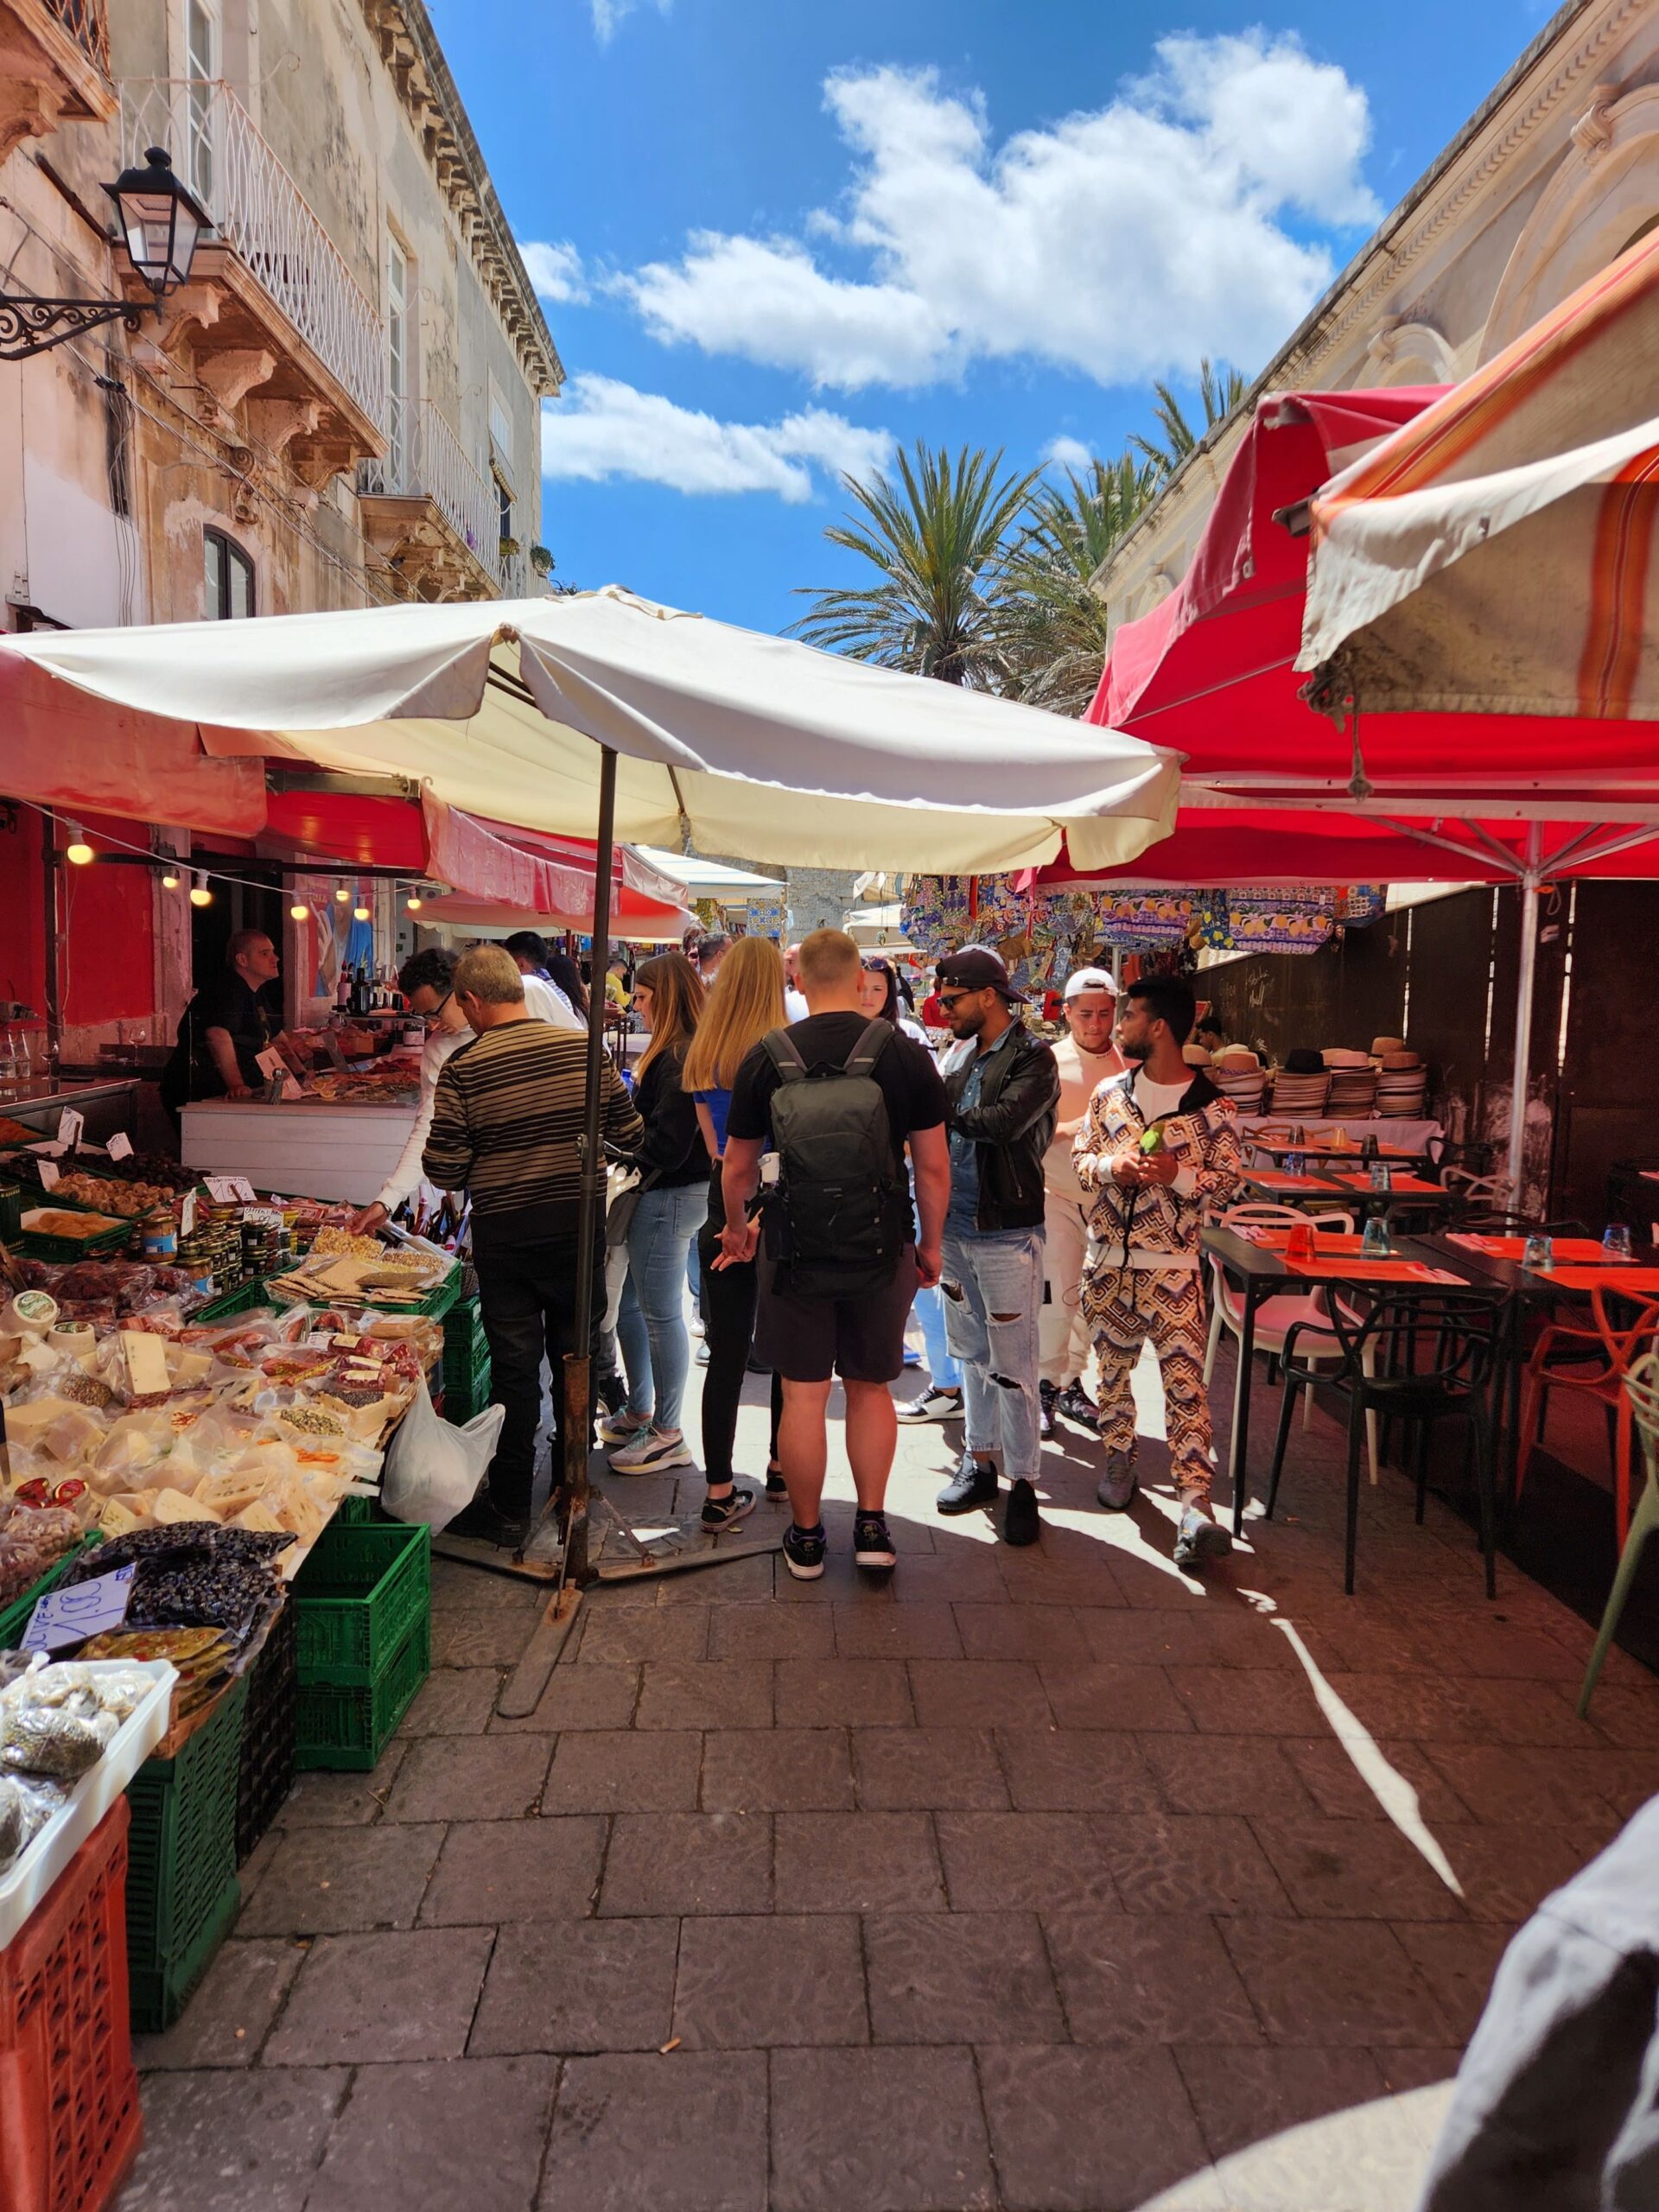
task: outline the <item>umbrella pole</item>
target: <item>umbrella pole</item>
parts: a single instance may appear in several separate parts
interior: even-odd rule
[[[579,1586],[588,1571],[589,1458],[591,1451],[592,1308],[597,1241],[606,1173],[601,1138],[601,1082],[604,1062],[604,978],[608,963],[617,757],[613,749],[601,747],[590,989],[575,1271],[575,1345],[564,1355],[561,1444],[568,1517],[563,1571],[566,1580]]]
[[[1519,1210],[1523,1167],[1537,951],[1541,832],[1535,822],[1529,829],[1527,866],[1520,883],[1520,938],[1516,1039],[1507,1165],[1510,1204]]]

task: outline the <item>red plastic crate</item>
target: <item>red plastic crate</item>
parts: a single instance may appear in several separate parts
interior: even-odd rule
[[[124,1797],[118,1800],[0,1959],[0,2212],[101,2212],[121,2188],[141,2144],[142,2120],[130,2037],[124,1899],[129,1809]]]

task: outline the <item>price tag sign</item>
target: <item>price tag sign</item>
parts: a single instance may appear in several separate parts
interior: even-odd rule
[[[274,1046],[256,1055],[256,1064],[268,1078],[281,1077],[288,1073],[287,1065],[281,1054]]]
[[[84,1116],[76,1109],[65,1107],[60,1115],[57,1133],[58,1141],[71,1151],[78,1149],[84,1128]]]
[[[54,1160],[43,1158],[39,1162],[38,1171],[43,1192],[49,1192],[55,1189],[60,1179],[60,1171]]]
[[[66,1589],[49,1592],[37,1602],[22,1640],[21,1649],[32,1652],[49,1652],[79,1644],[90,1637],[118,1630],[124,1623],[137,1567],[130,1565]]]
[[[204,1179],[209,1194],[216,1203],[223,1205],[257,1203],[255,1190],[245,1179],[238,1177],[209,1176]]]
[[[124,1132],[117,1132],[109,1138],[106,1149],[111,1160],[118,1160],[132,1156],[133,1147],[130,1139]]]
[[[195,1192],[193,1188],[185,1193],[181,1203],[180,1221],[180,1233],[181,1236],[187,1236],[194,1233],[196,1224],[197,1199]]]

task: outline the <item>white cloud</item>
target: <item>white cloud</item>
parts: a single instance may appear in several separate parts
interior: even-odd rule
[[[582,257],[572,244],[531,241],[520,244],[520,254],[537,296],[554,302],[579,303],[588,298]]]
[[[642,0],[588,0],[594,35],[601,45],[608,44],[623,20],[634,12]],[[659,13],[666,15],[670,10],[671,0],[655,0]]]
[[[893,447],[889,433],[861,428],[820,408],[805,409],[770,425],[728,423],[607,377],[581,373],[569,379],[560,399],[543,412],[543,467],[545,477],[597,481],[624,476],[696,494],[769,492],[793,504],[809,499],[815,490],[815,471],[833,480],[843,472],[866,477],[886,462]]]
[[[1108,105],[993,143],[982,99],[945,92],[935,72],[881,67],[836,73],[826,84],[826,102],[854,156],[853,176],[839,211],[815,211],[802,227],[857,269],[843,276],[797,238],[694,233],[677,263],[653,263],[618,281],[654,335],[804,373],[821,387],[920,386],[979,359],[1031,358],[1114,383],[1195,367],[1201,354],[1254,365],[1300,318],[1333,273],[1331,252],[1290,234],[1287,215],[1337,226],[1370,219],[1377,210],[1359,170],[1370,131],[1366,97],[1337,67],[1316,62],[1294,37],[1256,32],[1211,39],[1177,35],[1159,42],[1155,72],[1123,86]]]
[[[1051,440],[1043,454],[1044,463],[1077,472],[1088,470],[1094,456],[1090,447],[1066,435],[1060,435]]]

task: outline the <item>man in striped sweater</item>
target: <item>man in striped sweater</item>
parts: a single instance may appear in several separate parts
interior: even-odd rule
[[[456,1001],[475,1034],[440,1071],[423,1166],[427,1179],[443,1189],[467,1188],[472,1199],[472,1244],[492,1362],[493,1396],[505,1410],[486,1490],[450,1527],[453,1532],[515,1548],[526,1533],[530,1516],[543,1355],[552,1363],[556,1417],[562,1357],[579,1342],[575,1282],[587,1039],[583,1032],[557,1029],[527,1014],[523,979],[514,959],[499,946],[486,944],[462,956],[453,979]],[[609,1060],[603,1069],[601,1109],[604,1138],[625,1149],[639,1142],[644,1126]],[[594,1303],[585,1325],[591,1335],[602,1309],[602,1270],[595,1268]]]

